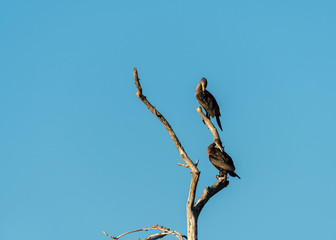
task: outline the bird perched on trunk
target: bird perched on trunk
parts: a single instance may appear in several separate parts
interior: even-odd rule
[[[222,130],[221,122],[220,121],[219,117],[221,116],[219,106],[216,100],[212,94],[208,91],[206,89],[207,85],[207,81],[206,78],[202,78],[199,84],[198,84],[195,92],[196,98],[200,104],[204,109],[206,111],[206,115],[210,120],[210,116],[214,118],[215,117],[216,117],[217,123],[220,129]]]
[[[222,149],[220,140],[216,139],[214,142],[207,147],[207,152],[210,162],[218,169],[220,173],[219,176],[222,177],[228,172],[230,176],[241,178],[233,171],[235,171],[235,167],[231,157],[223,150],[222,152],[220,149],[221,147]]]

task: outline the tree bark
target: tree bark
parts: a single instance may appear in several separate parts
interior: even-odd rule
[[[198,238],[198,228],[197,224],[198,218],[198,214],[196,214],[194,204],[195,200],[195,196],[200,173],[199,171],[197,172],[193,172],[192,174],[192,178],[190,186],[189,195],[187,202],[186,210],[187,214],[187,232],[188,240],[190,239],[193,240],[197,240]]]
[[[190,209],[187,209],[187,231],[188,240],[190,239],[193,240],[197,240],[198,238],[198,226],[197,224],[198,220],[198,216],[196,216],[195,212]]]

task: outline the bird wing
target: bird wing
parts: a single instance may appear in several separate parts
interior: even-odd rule
[[[221,150],[217,148],[210,152],[209,157],[210,160],[215,167],[220,170],[221,169],[229,171],[234,171],[235,169],[232,159],[225,151],[223,152],[221,152]]]
[[[205,110],[205,111],[211,115],[211,117],[220,116],[220,113],[219,106],[216,100],[212,94],[209,91],[205,90],[200,92],[195,96],[200,104]]]
[[[224,151],[223,153],[225,160],[225,162],[229,165],[233,166],[234,170],[235,168],[232,158]]]

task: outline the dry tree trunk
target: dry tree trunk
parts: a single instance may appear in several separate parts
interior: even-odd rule
[[[113,237],[104,232],[103,233],[109,237],[115,239],[117,239],[130,233],[141,231],[158,230],[162,232],[154,234],[146,238],[145,240],[151,240],[165,237],[166,235],[171,234],[179,239],[186,238],[189,240],[198,240],[198,230],[197,226],[198,218],[203,208],[209,199],[229,184],[229,182],[225,174],[224,177],[217,177],[217,181],[210,187],[206,187],[195,204],[195,196],[200,173],[197,167],[198,160],[194,163],[188,156],[170,125],[164,117],[147,99],[142,93],[142,89],[136,67],[133,70],[137,91],[136,95],[146,106],[162,123],[171,137],[184,163],[185,164],[178,163],[178,165],[191,169],[192,176],[186,208],[187,216],[187,237],[175,231],[171,231],[167,228],[156,225],[150,228],[135,230],[125,233],[117,237]],[[200,115],[213,136],[214,140],[218,139],[220,140],[217,130],[209,119],[203,114],[201,107],[198,107],[197,110]]]

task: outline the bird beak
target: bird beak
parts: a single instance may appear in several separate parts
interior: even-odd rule
[[[217,142],[216,144],[217,148],[220,149],[220,151],[224,152],[222,150],[223,149]]]
[[[205,89],[205,87],[203,83],[202,84],[202,91],[206,90]]]

